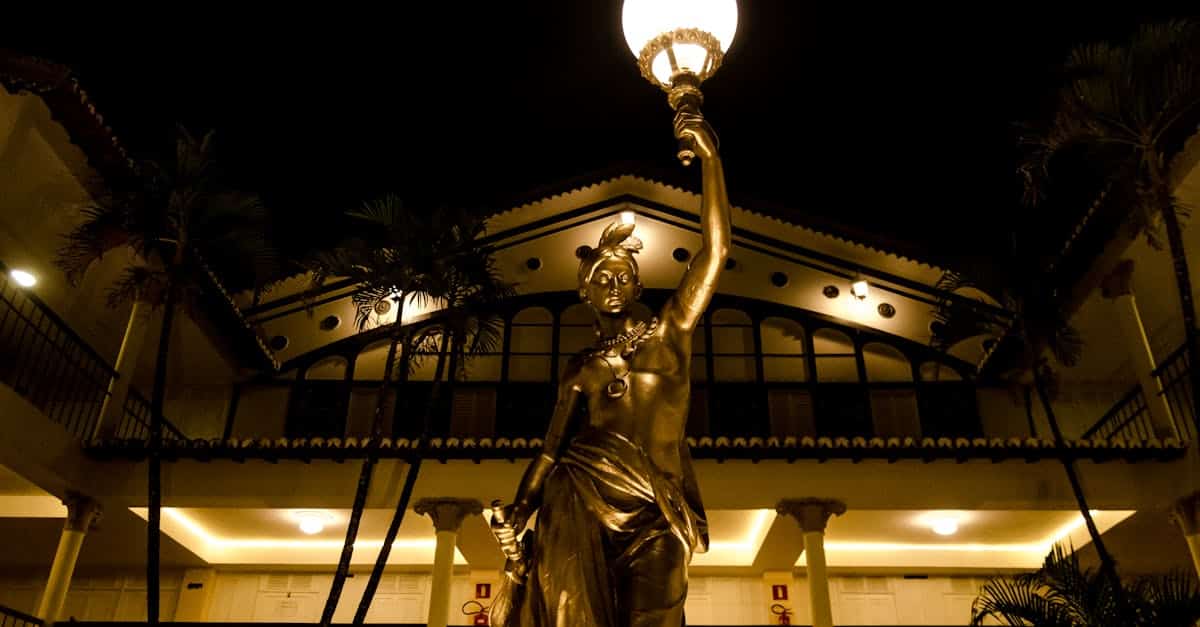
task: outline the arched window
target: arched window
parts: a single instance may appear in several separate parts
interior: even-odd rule
[[[567,307],[560,316],[559,347],[560,362],[557,367],[560,373],[572,356],[593,345],[595,341],[594,316],[591,310],[587,305],[580,303]]]
[[[871,384],[869,395],[875,434],[881,437],[918,437],[921,432],[916,391],[912,388],[912,372],[911,365],[906,356],[893,346],[880,343],[868,343],[862,349],[868,380]]]
[[[820,329],[813,333],[813,341],[818,381],[823,382],[852,383],[859,382],[856,357],[854,344],[847,335],[839,331],[831,329]]]
[[[922,382],[940,382],[961,381],[962,378],[957,371],[946,365],[936,362],[923,362],[919,369],[919,375]]]
[[[868,381],[872,383],[912,383],[912,369],[909,360],[896,348],[885,344],[877,343],[868,343],[863,348],[863,356],[866,368]]]
[[[717,309],[711,317],[713,371],[715,380],[719,382],[731,382],[754,381],[756,377],[753,325],[751,318],[744,312],[732,309]]]
[[[511,324],[511,346],[509,362],[509,381],[549,381],[551,377],[551,363],[553,351],[553,315],[548,309],[540,307],[531,307],[522,310],[515,315]]]
[[[761,333],[764,379],[769,382],[802,382],[808,380],[804,346],[805,332],[802,326],[796,321],[780,317],[768,317],[761,324]]]
[[[390,339],[384,339],[369,345],[358,354],[355,360],[355,371],[354,376],[356,380],[380,381],[383,377],[386,363],[386,359],[390,345]],[[397,355],[402,354],[402,346],[397,346]],[[398,379],[398,373],[393,372],[393,380]]]
[[[503,339],[505,331],[505,323],[502,317],[497,316],[486,320],[486,335],[481,339],[477,350],[467,350],[464,366],[465,381],[476,382],[495,382],[500,380],[503,357]],[[466,347],[475,346],[476,338],[473,334],[465,339]]]
[[[347,366],[347,360],[340,356],[331,356],[323,359],[309,367],[305,375],[305,380],[311,381],[324,380],[344,380]]]

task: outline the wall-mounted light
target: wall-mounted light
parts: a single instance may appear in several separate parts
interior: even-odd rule
[[[630,225],[635,224],[636,220],[636,216],[635,212],[631,211],[622,211],[619,215],[620,220],[622,224],[626,224]]]
[[[861,301],[867,298],[869,290],[869,286],[867,280],[860,274],[856,274],[851,283],[851,292],[854,297]]]
[[[323,531],[326,525],[332,521],[332,517],[329,513],[320,511],[300,511],[295,513],[294,517],[298,521],[300,531],[307,535],[314,535]]]
[[[20,269],[14,269],[10,271],[10,276],[20,287],[30,288],[35,286],[38,281],[35,275],[28,271]]]

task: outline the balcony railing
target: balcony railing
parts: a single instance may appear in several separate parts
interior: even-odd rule
[[[115,432],[115,437],[123,439],[149,440],[151,433],[151,418],[152,414],[150,403],[136,389],[130,388],[126,400],[122,419]],[[188,439],[176,426],[164,418],[163,423],[163,441],[180,440]]]
[[[976,403],[975,386],[968,382],[914,384],[740,383],[694,384],[687,433],[695,437],[891,437],[975,438],[984,436]],[[545,433],[554,403],[555,390],[553,383],[496,383],[460,382],[440,399],[433,413],[434,436],[464,438],[542,438]],[[377,382],[306,381],[294,386],[283,436],[290,438],[362,437],[378,396],[371,389]],[[400,408],[390,395],[385,410],[394,418],[388,436],[416,437],[432,388],[430,383],[410,382],[397,386]],[[260,437],[275,437],[279,434],[254,434]]]
[[[19,611],[0,605],[0,627],[40,627],[44,624],[42,620]]]
[[[1082,439],[1129,440],[1149,440],[1157,435],[1141,385],[1134,385],[1113,407],[1082,435]],[[1187,352],[1184,345],[1172,353],[1153,373],[1159,380],[1171,414],[1171,425],[1183,443],[1195,440],[1196,432]]]
[[[1189,372],[1190,366],[1186,346],[1181,346],[1166,359],[1154,373],[1160,380],[1164,395],[1171,410],[1175,428],[1183,441],[1193,441],[1196,437],[1196,419]]]
[[[81,439],[91,438],[112,378],[116,374],[110,365],[45,304],[36,296],[13,282],[6,267],[0,262],[0,383],[7,385],[72,434]]]

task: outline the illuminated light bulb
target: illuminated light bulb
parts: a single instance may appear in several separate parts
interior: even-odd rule
[[[854,297],[861,301],[867,298],[869,290],[868,282],[863,277],[856,277],[851,286],[851,292]]]
[[[625,0],[622,11],[623,31],[629,48],[642,66],[643,76],[665,89],[671,84],[674,75],[681,73],[694,74],[701,82],[715,71],[729,47],[737,30],[738,10],[736,0]]]
[[[326,524],[332,518],[327,514],[322,512],[308,511],[296,513],[299,524],[299,530],[307,535],[314,535],[323,531]]]
[[[35,275],[25,270],[17,269],[10,270],[10,276],[16,283],[22,287],[29,288],[35,286],[38,281]]]
[[[631,211],[622,211],[619,216],[622,224],[627,224],[631,225],[636,223],[636,214]]]
[[[952,519],[939,519],[932,522],[931,526],[931,530],[935,533],[942,536],[949,536],[957,533],[959,526],[957,521]]]

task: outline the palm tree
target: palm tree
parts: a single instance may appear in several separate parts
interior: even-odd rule
[[[1200,422],[1197,400],[1200,389],[1200,346],[1197,342],[1196,315],[1180,220],[1189,212],[1175,193],[1171,168],[1200,120],[1200,24],[1189,19],[1141,26],[1126,44],[1095,43],[1078,47],[1070,53],[1064,69],[1064,83],[1056,93],[1056,111],[1048,123],[1028,125],[1020,140],[1027,151],[1019,172],[1023,175],[1027,201],[1036,202],[1047,196],[1054,158],[1065,153],[1078,156],[1104,180],[1122,203],[1130,234],[1144,234],[1152,246],[1161,248],[1160,224],[1165,226],[1182,312],[1193,402],[1193,420]]]
[[[1084,345],[1078,333],[1073,327],[1045,262],[1032,253],[1022,250],[1014,237],[1014,245],[1007,263],[962,261],[960,271],[946,271],[935,286],[943,295],[934,311],[933,343],[938,349],[947,350],[963,341],[984,336],[999,337],[990,354],[986,371],[998,379],[1033,387],[1044,411],[1057,448],[1061,451],[1065,449],[1065,440],[1051,402],[1058,386],[1052,362],[1068,367],[1077,365]],[[1115,564],[1092,517],[1076,467],[1070,458],[1060,457],[1061,462],[1092,541],[1100,557],[1103,571],[1116,578]],[[997,300],[1014,317],[1006,321],[985,310],[949,296],[970,289],[977,290]]]
[[[322,624],[330,624],[343,588],[377,456],[377,448],[383,433],[386,393],[391,386],[400,342],[406,343],[401,355],[407,368],[414,366],[413,358],[432,352],[438,359],[433,394],[436,398],[447,358],[466,345],[462,340],[470,330],[476,330],[470,345],[491,350],[489,324],[477,312],[484,303],[491,303],[506,294],[507,287],[499,281],[489,251],[482,246],[483,223],[463,210],[441,210],[424,217],[405,209],[396,196],[387,196],[348,214],[361,228],[361,235],[332,250],[315,255],[310,264],[315,289],[333,277],[353,279],[358,286],[352,299],[356,307],[356,324],[361,330],[380,324],[377,312],[382,302],[395,303],[398,310],[389,330],[389,347],[379,394],[373,416],[367,455],[362,467],[341,557],[322,616]],[[444,307],[438,323],[426,326],[420,334],[406,341],[402,323],[406,303],[415,303]],[[406,503],[419,467],[419,459],[410,468],[401,501]],[[379,579],[374,572],[363,601],[368,606]],[[380,552],[384,564],[396,531],[389,529],[389,537]],[[399,397],[395,403],[398,412],[401,405]]]
[[[163,162],[143,160],[134,179],[99,196],[82,210],[84,220],[65,235],[56,262],[72,284],[78,284],[90,266],[118,249],[131,251],[133,261],[109,288],[108,303],[113,307],[133,301],[135,317],[140,308],[163,309],[151,400],[148,501],[147,610],[150,624],[158,624],[158,575],[161,502],[161,448],[169,339],[177,306],[190,307],[201,285],[191,277],[208,270],[200,251],[211,253],[219,268],[240,268],[240,275],[227,274],[246,287],[260,285],[269,277],[276,258],[261,229],[265,213],[257,196],[222,187],[213,160],[212,131],[198,139],[179,126],[173,159]],[[144,328],[131,324],[127,332],[144,333]]]
[[[1078,554],[1055,546],[1045,560],[1043,567],[1036,572],[1009,578],[996,578],[987,583],[972,608],[972,626],[984,625],[987,619],[1015,627],[1030,625],[1044,627],[1194,627],[1200,619],[1200,591],[1190,573],[1179,571],[1164,575],[1143,578],[1128,584],[1080,566]]]

